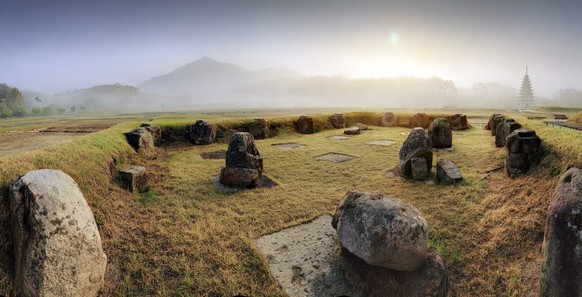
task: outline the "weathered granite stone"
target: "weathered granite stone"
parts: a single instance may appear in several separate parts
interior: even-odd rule
[[[256,139],[264,139],[269,138],[270,129],[270,125],[268,121],[264,119],[254,119],[254,121],[249,125],[248,132],[252,134],[255,140]]]
[[[361,133],[360,128],[358,127],[351,127],[349,128],[348,128],[344,130],[344,134],[349,135],[356,135]]]
[[[570,168],[561,178],[551,198],[546,218],[544,239],[542,247],[542,261],[541,296],[582,296],[582,282],[580,278],[582,274],[582,170],[578,168]]]
[[[424,113],[418,113],[414,115],[413,115],[409,121],[409,125],[408,127],[412,128],[417,127],[428,128],[432,121],[428,115]]]
[[[131,132],[125,133],[126,138],[128,142],[136,151],[140,152],[149,150],[154,148],[154,143],[152,135],[146,128],[142,127],[132,130]]]
[[[496,115],[491,122],[491,134],[492,136],[496,136],[497,129],[499,125],[500,124],[505,120],[505,116],[501,115]]]
[[[202,120],[198,120],[195,124],[191,125],[189,131],[189,139],[193,144],[200,145],[206,145],[210,144],[214,142],[216,138],[217,129],[216,125],[207,122]]]
[[[500,116],[502,115],[500,114],[492,114],[489,118],[488,122],[485,127],[486,130],[491,130],[492,128],[492,124],[495,117]]]
[[[506,137],[513,131],[521,128],[520,124],[514,121],[514,119],[510,118],[506,118],[498,125],[495,137],[495,143],[496,147],[504,147],[506,142]]]
[[[333,127],[337,129],[340,128],[344,128],[345,126],[345,122],[344,118],[342,114],[334,114],[330,117],[330,121]]]
[[[226,155],[226,168],[221,169],[220,182],[228,186],[245,187],[254,187],[258,184],[262,175],[263,165],[263,160],[259,152],[254,143],[254,138],[250,133],[244,132],[236,132],[231,138]]]
[[[368,126],[366,124],[362,123],[357,123],[356,126],[357,127],[361,130],[367,130],[368,128]]]
[[[305,134],[312,134],[314,133],[314,129],[313,120],[311,117],[307,116],[301,116],[293,123],[295,124],[295,128],[298,133]]]
[[[76,183],[70,176],[59,170],[32,170],[11,184],[9,195],[11,229],[14,248],[15,268],[14,288],[18,296],[97,296],[103,284],[107,259],[103,251],[99,232],[93,214]]]
[[[543,152],[541,146],[541,140],[533,130],[521,129],[517,129],[507,136],[506,141],[506,152],[505,165],[507,173],[511,178],[515,178],[520,175],[526,173],[529,169],[540,161],[543,155]]]
[[[417,157],[421,157],[426,160],[427,172],[431,172],[433,155],[432,150],[432,143],[426,132],[423,128],[418,127],[411,130],[411,131],[400,150],[399,155],[401,176],[408,178],[412,178],[412,168],[411,159]]]
[[[123,187],[127,189],[131,192],[137,192],[144,188],[147,184],[147,180],[146,167],[140,166],[130,165],[132,166],[127,166],[123,167],[118,170],[120,180],[121,180]]]
[[[462,114],[454,114],[450,116],[449,123],[452,130],[455,131],[465,130],[469,128],[469,127],[466,115]]]
[[[383,115],[381,125],[384,127],[390,127],[397,126],[397,124],[395,116],[392,112],[385,112]]]
[[[434,148],[448,148],[452,147],[452,131],[449,124],[447,120],[443,118],[436,118],[431,124],[428,129],[428,134],[432,142]]]
[[[429,175],[429,171],[427,169],[427,162],[425,158],[421,157],[415,157],[411,159],[412,178],[418,181],[422,181],[427,179]]]
[[[436,163],[436,182],[444,184],[453,184],[462,181],[462,175],[458,168],[452,161],[448,160],[441,160]]]
[[[154,125],[150,123],[144,123],[139,127],[142,127],[149,131],[151,133],[154,145],[157,146],[159,146],[162,142],[162,131],[160,127],[156,125]]]
[[[427,255],[428,231],[428,224],[419,211],[411,205],[378,192],[348,192],[339,203],[332,224],[337,231],[337,236],[341,245],[353,254],[360,258],[370,265],[380,266],[400,271],[414,271],[425,263]]]

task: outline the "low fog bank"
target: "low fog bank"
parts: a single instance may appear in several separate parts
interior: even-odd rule
[[[106,108],[121,112],[179,111],[188,107],[192,109],[213,107],[236,108],[309,108],[342,107],[381,108],[445,108],[449,107],[462,108],[517,108],[518,91],[509,85],[493,82],[478,82],[469,87],[458,87],[451,81],[436,77],[429,78],[407,77],[372,79],[351,79],[341,76],[297,76],[289,78],[273,79],[240,85],[234,84],[230,81],[224,84],[217,80],[203,84],[190,84],[191,88],[180,87],[179,92],[173,93],[171,88],[164,89],[164,95],[143,91],[139,88],[119,84],[103,85],[51,95],[23,91],[26,104],[28,108],[51,106],[64,108],[69,112]],[[535,106],[582,107],[582,91],[569,89],[559,91],[554,98],[536,98]]]

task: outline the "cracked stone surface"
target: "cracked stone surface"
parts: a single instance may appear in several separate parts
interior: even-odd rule
[[[279,143],[277,144],[271,144],[274,146],[283,150],[289,150],[299,148],[306,147],[305,145],[297,143]]]
[[[328,153],[323,155],[315,157],[316,159],[328,161],[336,163],[339,163],[349,161],[355,158],[354,156],[338,153]]]

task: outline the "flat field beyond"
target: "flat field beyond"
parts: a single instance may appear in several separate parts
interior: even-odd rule
[[[570,166],[580,166],[582,141],[579,132],[554,128],[516,116],[524,126],[535,130],[542,139],[546,155],[539,166],[523,177],[510,180],[502,169],[505,152],[503,148],[495,148],[490,132],[480,127],[453,132],[453,152],[435,151],[434,160],[449,159],[456,163],[465,181],[455,186],[442,186],[429,182],[415,182],[384,175],[399,164],[398,152],[410,129],[399,127],[376,127],[379,114],[345,113],[349,125],[368,119],[373,131],[341,140],[329,139],[334,135],[342,135],[343,129],[323,130],[313,135],[300,135],[283,126],[273,138],[255,141],[264,161],[264,174],[279,184],[275,188],[254,189],[231,195],[222,194],[211,179],[219,173],[225,160],[203,160],[199,154],[227,149],[228,138],[208,146],[193,146],[183,141],[160,147],[153,154],[139,155],[128,146],[122,133],[139,126],[142,119],[123,121],[105,130],[38,150],[0,157],[0,178],[4,203],[0,218],[3,227],[0,238],[0,283],[5,294],[11,289],[12,260],[6,199],[8,183],[30,170],[41,168],[61,169],[77,181],[95,215],[108,259],[108,265],[103,296],[285,296],[271,275],[266,260],[255,246],[254,239],[334,212],[337,203],[348,190],[379,191],[412,204],[422,212],[430,227],[430,244],[439,250],[448,272],[449,296],[535,296],[539,294],[539,267],[546,209],[559,176]],[[124,164],[145,164],[150,176],[150,188],[144,193],[132,194],[121,188],[111,168]],[[158,116],[152,121],[166,129],[203,119],[230,124],[242,120],[206,115]],[[342,163],[334,163],[314,158],[330,152],[352,155],[355,159]],[[301,148],[283,150],[272,144],[290,142],[304,144]],[[390,147],[367,144],[378,140],[395,141]],[[475,115],[480,123],[487,115]]]

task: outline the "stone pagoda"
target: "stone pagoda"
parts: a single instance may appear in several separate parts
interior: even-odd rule
[[[518,100],[519,104],[518,109],[521,110],[527,110],[533,107],[534,99],[533,91],[532,88],[530,78],[528,74],[528,68],[526,65],[526,73],[524,77],[523,78],[519,95]]]

